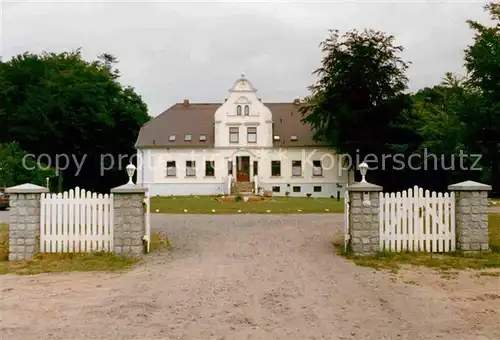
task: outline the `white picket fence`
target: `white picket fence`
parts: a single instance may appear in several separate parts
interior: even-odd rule
[[[455,198],[454,194],[430,192],[416,186],[411,190],[395,193],[380,193],[380,250],[393,251],[448,252],[455,251]]]
[[[87,192],[78,188],[72,191],[56,194],[42,194],[41,203],[41,217],[40,252],[78,252],[113,251],[113,194],[105,195]]]

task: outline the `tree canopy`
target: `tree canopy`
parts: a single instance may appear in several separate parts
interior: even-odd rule
[[[316,139],[327,143],[340,153],[349,155],[354,162],[358,154],[361,161],[369,154],[378,156],[376,164],[366,163],[379,168],[370,174],[372,181],[385,187],[403,189],[416,184],[441,190],[454,181],[470,179],[491,183],[496,191],[500,191],[500,3],[491,3],[485,6],[494,24],[489,27],[473,20],[466,21],[475,34],[473,44],[465,49],[464,62],[467,72],[463,77],[447,72],[441,83],[418,91],[412,94],[407,91],[406,71],[409,65],[401,57],[403,47],[396,44],[393,36],[374,30],[350,31],[342,35],[336,30],[332,30],[320,46],[324,56],[320,67],[313,73],[319,77],[318,81],[310,87],[311,94],[303,108],[304,120],[312,125]],[[402,155],[406,161],[414,156],[421,156],[413,160],[413,168],[394,169],[395,161],[390,158],[384,163],[382,153],[394,157],[395,153]],[[437,167],[428,167],[429,162],[436,162],[429,154],[437,156]],[[385,167],[381,172],[381,162]]]
[[[30,183],[45,186],[47,177],[51,178],[55,177],[55,170],[47,167],[46,165],[38,166],[32,157],[25,157],[26,153],[19,146],[17,142],[0,144],[0,187],[7,187],[25,183]]]
[[[98,60],[89,62],[82,58],[81,50],[72,52],[32,54],[28,53],[16,56],[6,62],[0,64],[0,100],[2,107],[0,114],[0,143],[16,141],[21,149],[37,156],[47,155],[53,166],[57,155],[68,155],[70,162],[62,173],[65,187],[79,186],[92,190],[107,191],[110,187],[124,183],[126,176],[125,171],[117,169],[118,155],[131,155],[135,153],[133,148],[139,129],[149,118],[146,105],[132,87],[122,86],[119,81],[119,71],[115,69],[116,57],[104,53]],[[112,154],[115,158],[115,169],[101,172],[101,155]],[[77,167],[83,160],[83,167]],[[124,166],[129,163],[126,157]]]

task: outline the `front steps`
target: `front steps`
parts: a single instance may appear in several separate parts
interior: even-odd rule
[[[235,182],[232,187],[231,190],[231,194],[235,195],[239,194],[243,196],[248,196],[254,194],[254,184],[251,182]]]

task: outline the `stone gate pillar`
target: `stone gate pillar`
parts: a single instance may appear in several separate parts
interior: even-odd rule
[[[143,254],[143,238],[145,235],[145,227],[144,208],[143,204],[145,196],[146,188],[132,184],[127,184],[111,189],[114,197],[113,201],[114,207],[114,234],[113,238],[114,246],[114,252],[118,255],[123,255],[127,256],[138,257]]]
[[[47,188],[32,184],[23,184],[5,189],[10,196],[10,214],[9,237],[9,260],[30,260],[39,249],[40,235],[40,220],[41,194],[50,192]]]
[[[384,189],[377,185],[366,182],[361,182],[347,186],[348,196],[350,205],[349,212],[349,242],[352,252],[359,255],[368,255],[373,254],[379,250],[379,242],[380,238],[379,231],[379,193]]]
[[[489,251],[488,228],[488,193],[492,188],[492,186],[472,181],[466,181],[448,186],[448,189],[455,192],[455,222],[456,242],[457,250],[461,250],[466,252],[473,251]]]

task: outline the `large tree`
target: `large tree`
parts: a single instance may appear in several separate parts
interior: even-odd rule
[[[63,173],[65,187],[81,186],[87,189],[105,191],[111,187],[123,183],[126,177],[124,169],[118,170],[118,155],[133,155],[134,145],[140,127],[149,119],[146,106],[139,95],[132,88],[122,86],[119,81],[119,73],[114,67],[117,58],[104,53],[97,61],[87,61],[82,58],[80,50],[74,52],[33,54],[29,53],[19,55],[4,63],[0,63],[0,100],[2,107],[0,114],[0,142],[17,141],[22,149],[37,156],[45,154],[49,156],[53,167],[57,154],[64,154],[71,157],[69,166]],[[115,158],[115,170],[105,171],[101,177],[101,155],[112,154]],[[83,167],[79,170],[75,158],[79,163],[84,159]]]
[[[313,73],[320,79],[310,87],[311,95],[306,99],[306,103],[302,109],[304,120],[312,125],[315,139],[329,144],[341,153],[350,155],[353,162],[358,152],[362,161],[367,154],[373,154],[379,157],[390,150],[390,145],[398,140],[410,138],[399,129],[395,127],[402,112],[410,108],[412,102],[404,92],[407,88],[407,79],[405,72],[408,66],[401,58],[402,47],[395,44],[395,38],[382,32],[371,30],[358,31],[353,30],[341,35],[338,30],[331,30],[329,37],[319,45],[324,55],[321,66]],[[380,162],[369,166],[381,166]]]
[[[474,43],[465,50],[465,65],[468,72],[468,83],[480,93],[481,103],[475,111],[470,111],[462,117],[467,127],[465,141],[474,151],[483,155],[482,164],[487,168],[491,169],[491,173],[486,180],[490,181],[497,194],[500,190],[500,154],[499,150],[500,138],[500,3],[490,3],[485,6],[485,10],[489,12],[493,23],[490,27],[473,20],[467,22],[475,32]]]
[[[40,167],[37,165],[34,159],[30,157],[26,157],[27,153],[20,149],[19,144],[15,142],[10,143],[0,144],[0,187],[8,187],[26,183],[31,183],[43,186],[46,186],[46,177],[55,178],[55,171],[44,165]]]

